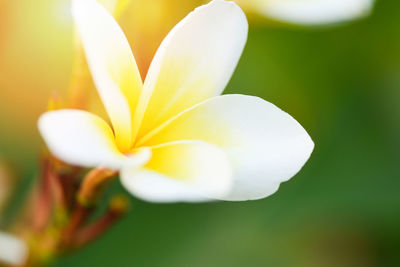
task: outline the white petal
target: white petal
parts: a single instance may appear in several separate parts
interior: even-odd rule
[[[246,200],[263,198],[275,192],[281,182],[288,180],[298,172],[308,159],[313,149],[314,145],[310,137],[300,124],[288,114],[284,112],[272,104],[257,97],[238,95],[225,95],[212,98],[182,113],[161,128],[139,141],[139,145],[148,146],[180,140],[202,140],[219,146],[227,153],[233,167],[234,185],[231,194],[223,199],[230,200]]]
[[[320,24],[340,22],[359,18],[369,14],[374,4],[374,0],[239,0],[239,3],[242,3],[245,8],[247,6],[253,9],[253,11],[261,13],[272,18],[298,24]]]
[[[119,12],[118,12],[121,6],[126,6],[129,2],[131,0],[97,0],[97,2],[101,3],[109,12],[115,16],[115,15],[119,15]]]
[[[128,168],[122,170],[121,175],[122,183],[126,189],[136,196],[142,199],[153,202],[193,202],[209,200],[213,198],[220,198],[228,193],[231,187],[231,175],[229,163],[224,152],[215,146],[201,141],[181,141],[152,147],[152,158],[142,169]]]
[[[119,26],[112,16],[107,10],[94,0],[73,0],[72,11],[74,20],[80,36],[91,72],[98,91],[113,124],[117,140],[117,145],[123,150],[128,150],[131,146],[133,142],[132,137],[132,114],[136,107],[142,88],[142,81],[128,42],[124,34]]]
[[[145,164],[151,155],[147,149],[127,157],[120,153],[115,143],[113,133],[107,123],[99,117],[84,111],[74,110],[59,110],[45,113],[40,117],[38,125],[40,132],[50,150],[55,156],[68,163],[81,166],[90,167],[97,167],[101,166],[113,169],[118,169],[125,165],[134,166],[139,166]]]
[[[5,233],[0,232],[0,262],[2,262],[6,264],[15,265],[20,265],[24,264],[27,258],[28,254],[28,249],[26,245],[23,241],[16,237]]]
[[[224,90],[236,66],[244,47],[247,37],[248,26],[246,18],[242,11],[235,3],[215,0],[210,3],[196,9],[174,27],[161,44],[150,67],[146,78],[142,95],[135,116],[134,133],[140,127],[139,137],[156,126],[182,111],[210,97],[218,95]]]
[[[97,2],[101,3],[112,15],[113,13],[114,12],[118,2],[118,0],[97,0]]]

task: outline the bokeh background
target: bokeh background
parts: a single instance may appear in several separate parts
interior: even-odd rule
[[[275,195],[260,201],[232,203],[226,202],[200,204],[151,204],[132,198],[132,210],[119,224],[98,241],[79,252],[61,259],[52,265],[57,267],[78,266],[222,267],[264,266],[285,267],[381,267],[400,266],[400,15],[400,2],[396,0],[378,0],[371,17],[343,25],[309,28],[277,24],[250,17],[250,30],[248,43],[238,67],[225,93],[241,93],[260,96],[290,113],[308,130],[316,145],[313,155],[301,172],[288,182],[284,183]],[[37,173],[36,163],[42,144],[36,128],[36,119],[46,108],[47,100],[53,90],[65,96],[69,83],[73,54],[73,35],[67,0],[0,0],[0,156],[12,162],[19,170],[21,188],[8,213],[13,214],[21,201],[21,197]],[[183,6],[174,0],[163,7],[156,5],[158,1],[144,1],[151,12],[169,12],[168,20],[152,24],[153,31],[165,32],[192,8],[193,3]],[[121,19],[121,24],[134,48],[145,44],[132,30],[141,21],[132,21],[136,14],[144,14],[140,7],[132,5]],[[150,34],[146,38],[151,50],[160,40]],[[116,181],[108,193],[124,191]]]

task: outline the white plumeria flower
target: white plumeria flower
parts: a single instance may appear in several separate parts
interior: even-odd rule
[[[217,200],[246,200],[263,198],[275,192],[280,183],[289,179],[298,172],[310,156],[314,145],[308,134],[296,120],[272,104],[257,97],[238,95],[220,95],[227,84],[236,66],[246,42],[248,27],[246,17],[240,8],[232,2],[217,0],[196,9],[173,28],[159,47],[143,84],[128,42],[119,26],[110,14],[94,0],[73,0],[73,16],[80,35],[94,81],[112,123],[113,131],[103,119],[84,111],[72,110],[51,111],[41,116],[39,123],[40,131],[52,153],[64,161],[89,167],[103,166],[120,170],[122,184],[134,195],[147,201],[162,202]]]
[[[12,235],[6,233],[0,232],[0,263],[3,263],[13,265],[22,265],[26,261],[28,254],[28,249],[26,245],[23,241],[16,237]]]
[[[313,25],[327,24],[348,21],[363,17],[369,14],[374,4],[374,0],[236,0],[238,3],[252,11],[274,19],[296,24]]]

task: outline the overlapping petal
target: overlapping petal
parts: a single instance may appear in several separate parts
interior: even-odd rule
[[[61,110],[48,112],[42,115],[39,120],[39,129],[50,151],[57,157],[68,163],[81,166],[90,167],[97,167],[101,166],[113,169],[118,169],[125,166],[140,166],[147,162],[150,157],[150,152],[147,150],[142,150],[135,154],[128,156],[123,155],[117,148],[112,130],[104,120],[88,112],[76,110]]]
[[[143,139],[139,141],[140,145],[150,146],[180,140],[202,140],[220,147],[227,153],[233,168],[234,183],[232,191],[224,200],[246,200],[263,198],[273,193],[277,190],[280,183],[289,179],[297,173],[308,159],[313,149],[314,145],[310,137],[300,124],[289,115],[272,104],[257,97],[238,95],[225,95],[212,98],[190,109],[183,112]]]
[[[297,24],[312,25],[334,23],[352,20],[362,17],[369,14],[374,4],[374,0],[238,0],[239,4],[257,13],[260,13],[268,17]]]
[[[214,0],[209,4],[199,7],[175,26],[161,44],[149,69],[145,82],[139,105],[135,115],[135,121],[134,132],[140,128],[139,137],[143,135],[156,126],[182,111],[210,97],[218,95],[224,90],[238,62],[247,38],[248,24],[245,16],[241,9],[234,3],[220,0]]]
[[[155,202],[201,201],[223,197],[230,191],[231,181],[231,174],[229,162],[224,152],[215,146],[201,141],[179,141],[152,147],[152,158],[143,168],[139,170],[135,168],[129,169],[124,169],[121,174],[122,182],[126,189],[135,195],[145,200]]]
[[[102,6],[94,0],[73,0],[72,11],[74,20],[80,36],[91,72],[98,91],[113,124],[118,146],[122,151],[128,151],[131,147],[133,143],[132,134],[132,114],[136,107],[142,88],[142,81],[134,58],[127,40],[121,29],[110,13]]]
[[[113,17],[118,17],[121,15],[121,11],[122,11],[130,4],[131,0],[96,0],[100,3],[112,14],[115,16]]]

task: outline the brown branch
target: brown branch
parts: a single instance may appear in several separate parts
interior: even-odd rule
[[[93,241],[102,235],[107,231],[125,214],[128,209],[128,201],[125,197],[121,196],[116,196],[111,201],[108,209],[104,215],[98,220],[92,224],[86,227],[81,229],[75,233],[74,237],[70,244],[70,246],[74,248],[78,248],[83,246]]]
[[[97,200],[99,196],[103,191],[105,185],[115,177],[119,173],[112,170],[99,168],[98,169],[94,169],[87,174],[83,181],[77,196],[78,200],[82,205],[87,206],[93,205]]]

